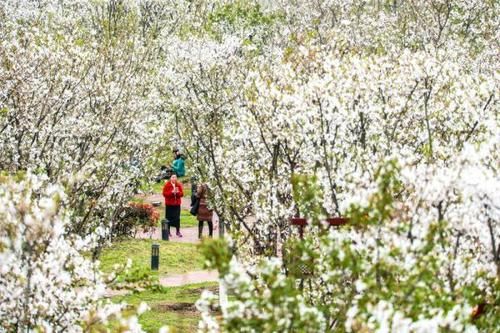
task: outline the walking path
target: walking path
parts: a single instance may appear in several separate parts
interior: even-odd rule
[[[213,271],[202,270],[198,271],[193,271],[182,274],[168,275],[159,277],[159,285],[166,287],[176,287],[191,284],[206,282],[214,282],[218,280],[218,271]],[[198,234],[198,227],[182,227],[182,220],[181,223],[181,232],[184,237],[178,237],[174,233],[170,239],[171,242],[194,243],[199,243]],[[143,239],[161,239],[161,228],[154,228],[152,232],[139,232],[136,236],[136,238]],[[163,196],[160,194],[145,195],[138,196],[148,203],[159,202],[162,204],[157,209],[159,210],[164,209],[163,200],[164,202]],[[129,290],[123,289],[119,290],[107,289],[105,293],[106,297],[120,296],[129,293]],[[190,209],[191,201],[190,197],[183,197],[182,200],[181,208],[188,210]],[[205,224],[203,232],[204,237],[208,236],[208,226]],[[218,231],[216,228],[213,233],[214,237],[218,237]],[[214,224],[217,225],[216,220]]]
[[[218,281],[218,271],[211,271],[203,270],[201,271],[194,271],[183,274],[174,275],[168,276],[164,276],[160,278],[160,283],[162,286],[173,287],[203,282],[213,282]]]
[[[179,274],[163,276],[159,278],[159,284],[164,287],[177,287],[186,285],[199,283],[206,282],[217,282],[219,276],[217,271],[202,270],[189,272],[183,274]],[[125,289],[106,289],[105,293],[105,297],[111,298],[109,297],[121,296],[126,295],[132,291]]]
[[[181,223],[181,233],[184,237],[179,237],[175,235],[175,229],[171,231],[172,235],[168,241],[174,242],[185,243],[200,243],[200,240],[198,238],[198,227],[182,227],[182,221]],[[160,228],[155,228],[150,232],[138,232],[135,238],[142,239],[155,239],[160,240],[162,236]],[[203,230],[203,237],[208,237],[208,227],[205,222]],[[218,229],[213,231],[213,237],[217,238],[219,237],[218,233]]]

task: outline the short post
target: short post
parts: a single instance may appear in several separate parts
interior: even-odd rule
[[[151,270],[158,270],[159,268],[159,244],[152,244],[151,263]]]
[[[219,236],[220,238],[224,238],[225,229],[224,222],[223,220],[219,218]]]
[[[169,240],[168,221],[167,219],[162,219],[161,224],[162,236],[162,240],[170,241]]]

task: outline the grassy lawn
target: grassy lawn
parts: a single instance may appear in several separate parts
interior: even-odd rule
[[[199,270],[203,269],[204,259],[196,244],[167,242],[159,240],[135,239],[114,242],[110,247],[103,249],[100,259],[101,263],[101,270],[104,272],[112,272],[114,264],[125,264],[129,257],[132,261],[132,271],[137,271],[136,275],[151,275],[156,279],[161,275],[184,273],[190,271]],[[151,246],[154,242],[160,244],[160,263],[158,272],[153,272],[150,270]]]
[[[182,209],[181,211],[180,220],[180,224],[181,228],[186,227],[194,227],[198,226],[198,222],[196,216],[191,215],[189,211],[187,210]],[[158,225],[161,229],[161,220],[164,219],[165,215],[165,209],[164,205],[160,205],[162,206],[155,208],[159,211],[160,215],[160,219]]]
[[[139,280],[150,280],[157,281],[159,276],[185,273],[191,271],[203,269],[204,259],[196,244],[167,242],[159,240],[137,239],[130,239],[116,242],[103,250],[100,259],[102,272],[112,272],[115,264],[125,264],[130,257],[132,261],[132,267],[128,276],[119,276],[118,282],[124,281],[133,282]],[[170,332],[196,332],[200,316],[194,305],[195,301],[199,298],[203,290],[208,288],[217,292],[217,283],[208,282],[178,287],[163,287],[146,290],[123,296],[116,296],[111,299],[115,303],[126,302],[129,307],[125,314],[135,314],[137,308],[141,302],[146,302],[151,309],[139,316],[139,321],[146,332],[158,332],[159,328],[166,325],[170,327]],[[150,270],[151,246],[154,242],[160,244],[160,262],[158,271],[154,272]],[[194,227],[198,225],[196,217],[191,215],[188,210],[181,210],[181,227]],[[161,193],[165,181],[158,183],[150,183],[145,186],[148,192]],[[188,182],[190,177],[184,177],[181,181],[184,185],[184,197],[191,197],[191,186]],[[159,228],[165,213],[165,208],[163,204],[156,208],[160,214]],[[144,202],[144,198],[136,197],[131,200],[137,202]],[[111,328],[116,323],[110,322]]]
[[[149,188],[151,189],[151,192],[156,193],[162,193],[163,188],[164,184],[164,181],[161,181],[157,183],[156,182],[151,184]]]
[[[169,326],[171,332],[196,332],[198,323],[200,317],[194,305],[195,301],[199,298],[204,289],[209,289],[215,292],[217,291],[217,283],[207,283],[195,284],[179,287],[172,287],[168,288],[164,287],[159,290],[148,290],[141,292],[123,296],[118,296],[111,298],[115,303],[126,302],[130,307],[129,313],[133,314],[136,308],[143,302],[147,303],[150,309],[139,317],[139,321],[146,332],[158,332],[159,328],[165,325]]]
[[[137,203],[145,203],[145,199],[142,197],[135,196],[131,198],[130,201],[130,202]]]
[[[198,226],[198,221],[196,217],[196,216],[191,215],[191,214],[189,211],[185,210],[181,210],[181,218],[180,216],[181,222],[181,227],[193,227]]]

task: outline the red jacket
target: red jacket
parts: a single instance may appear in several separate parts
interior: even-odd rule
[[[183,188],[181,183],[179,182],[175,182],[175,186],[179,192],[175,193],[174,192],[174,187],[171,182],[172,181],[167,181],[164,186],[163,189],[163,195],[165,199],[165,205],[168,206],[180,206],[181,204],[181,199],[183,195]]]

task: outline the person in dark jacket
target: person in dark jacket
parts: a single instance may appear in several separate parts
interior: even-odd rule
[[[213,237],[213,225],[212,220],[213,210],[209,209],[207,205],[207,196],[208,188],[206,184],[200,184],[197,188],[196,194],[197,200],[200,200],[197,215],[199,234],[199,239],[201,239],[203,230],[203,224],[205,220],[208,224],[209,232],[209,237]]]
[[[182,234],[180,232],[180,222],[181,202],[183,194],[183,187],[181,183],[177,181],[177,177],[175,174],[170,177],[170,180],[166,182],[163,188],[163,195],[165,199],[165,206],[166,208],[165,217],[168,221],[168,230],[170,235],[170,227],[173,226],[176,228],[176,233],[178,237],[182,237]]]
[[[192,176],[191,179],[191,206],[192,208],[197,199],[196,195],[198,184],[197,185],[198,180],[196,176]]]

